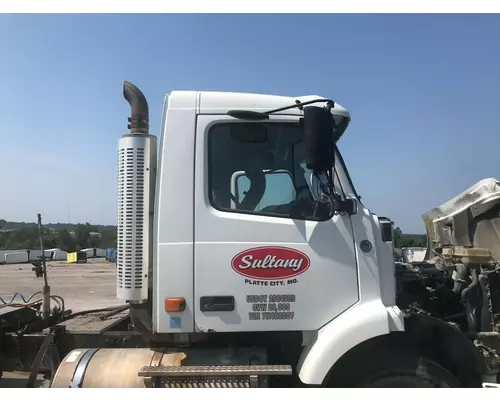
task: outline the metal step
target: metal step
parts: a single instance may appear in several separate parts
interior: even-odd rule
[[[154,387],[171,388],[256,388],[268,386],[260,380],[257,376],[247,376],[245,377],[180,377],[158,378],[153,379],[161,379],[161,383],[154,385]]]
[[[205,366],[144,366],[139,371],[138,376],[143,377],[165,377],[200,376],[232,376],[267,375],[292,375],[292,369],[290,365],[233,365],[219,366],[221,365]]]
[[[147,387],[188,388],[255,388],[267,386],[267,376],[274,375],[292,375],[292,369],[290,365],[233,365],[223,366],[217,365],[207,366],[202,365],[198,366],[144,366],[138,373],[139,376],[144,378]]]

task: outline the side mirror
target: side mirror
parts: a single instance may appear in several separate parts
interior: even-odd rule
[[[304,107],[304,120],[303,120],[305,139],[306,167],[316,172],[323,171],[330,171],[334,165],[335,150],[334,149],[334,120],[332,115],[328,108],[322,108],[314,106]]]
[[[383,242],[393,242],[393,223],[389,218],[383,217],[378,217]]]

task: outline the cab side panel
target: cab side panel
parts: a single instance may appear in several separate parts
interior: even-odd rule
[[[159,151],[160,167],[157,180],[156,217],[156,259],[154,279],[155,297],[153,306],[154,328],[156,332],[169,333],[193,332],[193,207],[194,190],[193,185],[197,92],[190,93],[176,93],[174,98],[169,98]],[[182,297],[187,301],[185,311],[180,313],[166,313],[165,308],[165,298]]]

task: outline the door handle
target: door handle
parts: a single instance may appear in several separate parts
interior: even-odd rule
[[[235,305],[235,301],[234,296],[204,296],[200,298],[200,310],[203,312],[226,311],[234,311]]]

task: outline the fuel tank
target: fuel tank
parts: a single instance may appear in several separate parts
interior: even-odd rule
[[[51,388],[142,388],[149,387],[149,382],[146,378],[138,377],[138,371],[145,366],[180,366],[185,354],[181,352],[170,353],[163,349],[133,348],[105,348],[95,349],[76,349],[67,354],[59,366],[51,383]]]

